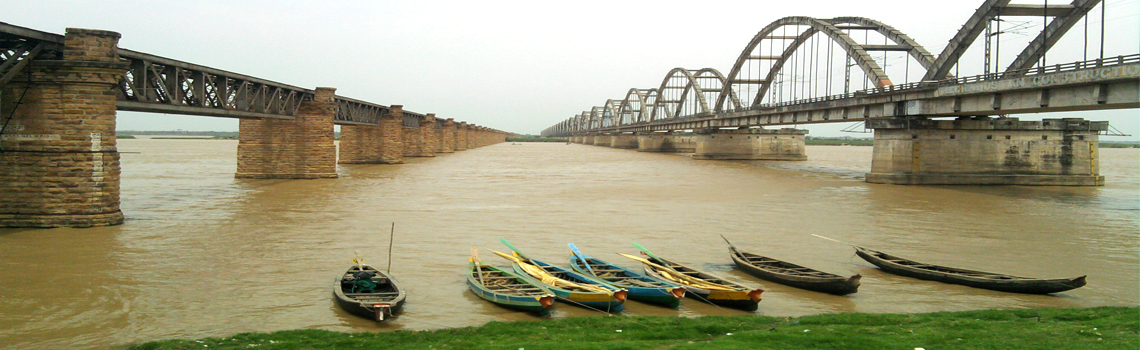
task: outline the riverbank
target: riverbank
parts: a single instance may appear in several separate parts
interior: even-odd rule
[[[828,314],[791,318],[759,316],[713,316],[693,318],[671,317],[582,317],[535,321],[491,322],[482,326],[425,331],[363,332],[347,333],[318,330],[298,330],[269,333],[244,333],[229,337],[194,340],[168,340],[129,346],[133,350],[192,349],[331,349],[354,348],[447,349],[737,349],[745,348],[796,349],[1005,349],[1023,348],[1044,349],[1114,349],[1136,348],[1140,341],[1140,307],[1097,307],[1093,308],[1062,309],[989,310],[911,314],[868,314],[858,313]]]

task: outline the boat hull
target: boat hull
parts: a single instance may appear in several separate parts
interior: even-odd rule
[[[985,289],[1006,292],[1028,294],[1048,294],[1061,292],[1078,288],[1086,284],[1086,276],[1064,279],[1043,279],[1029,278],[933,265],[925,264],[883,253],[863,248],[857,248],[856,253],[862,258],[886,272],[903,276],[952,284],[956,284]]]
[[[333,297],[339,307],[350,313],[378,321],[382,321],[400,311],[406,299],[406,292],[399,286],[399,282],[392,276],[368,265],[362,265],[366,271],[374,273],[373,281],[384,281],[377,287],[381,289],[376,293],[354,293],[350,290],[346,292],[344,288],[347,276],[355,272],[360,272],[359,268],[355,265],[348,269],[346,273],[335,279],[333,286]]]
[[[504,270],[488,266],[483,268],[506,277],[513,277],[515,284],[525,284],[541,290],[540,292],[529,295],[514,295],[495,291],[480,282],[473,271],[467,275],[467,285],[472,292],[481,298],[502,307],[533,313],[541,316],[549,314],[550,308],[554,298],[554,294],[546,288],[527,279]]]
[[[652,278],[609,263],[595,258],[585,257],[592,260],[595,265],[600,265],[610,270],[615,270],[623,275],[619,278],[629,278],[642,279],[649,283],[656,283],[664,285],[663,287],[644,287],[627,284],[616,283],[612,280],[604,277],[597,276],[584,268],[581,261],[572,254],[569,260],[569,264],[574,271],[586,275],[590,275],[602,281],[617,287],[628,289],[627,297],[632,300],[673,308],[679,307],[681,298],[672,291],[680,286],[661,280]]]
[[[730,255],[737,267],[749,274],[765,280],[803,289],[837,295],[844,295],[857,292],[860,285],[861,276],[857,275],[847,278],[836,275],[825,277],[807,277],[781,273],[755,265],[743,258],[743,253],[730,248]]]
[[[476,282],[469,279],[468,284],[469,289],[475,294],[481,298],[499,306],[511,309],[533,313],[540,315],[544,315],[548,314],[550,310],[549,306],[544,306],[539,297],[527,296],[512,296],[493,292],[483,288]]]
[[[624,308],[624,301],[615,299],[612,294],[589,292],[582,292],[574,291],[547,284],[543,285],[553,292],[558,300],[564,302],[575,305],[587,307],[608,312],[621,312]],[[515,273],[536,283],[543,283],[530,275],[528,275],[517,263],[512,265]],[[608,289],[613,287],[599,282],[595,280],[591,280],[582,276],[578,276],[574,282],[589,283],[606,286]],[[541,267],[547,267],[551,265],[539,261],[531,260],[530,261]],[[566,270],[569,274],[577,274],[572,271]]]
[[[754,311],[758,309],[758,303],[760,300],[761,289],[752,289],[742,286],[732,286],[739,288],[732,290],[712,290],[681,284],[686,290],[686,296],[698,300],[710,303],[715,305],[740,309],[746,311]],[[669,280],[650,267],[646,266],[645,270],[646,274],[652,277],[660,279]]]

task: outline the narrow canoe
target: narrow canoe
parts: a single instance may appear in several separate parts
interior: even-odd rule
[[[762,279],[798,288],[837,295],[843,295],[855,293],[860,285],[861,275],[846,277],[817,270],[764,256],[741,251],[729,242],[729,250],[731,258],[740,269]]]
[[[685,289],[679,285],[650,277],[593,257],[581,254],[574,245],[570,244],[572,251],[569,261],[571,268],[576,272],[589,275],[615,286],[628,290],[628,298],[634,300],[675,308],[679,306],[680,300],[685,294]]]
[[[544,315],[548,314],[555,298],[554,293],[540,284],[535,283],[512,272],[478,262],[470,262],[467,282],[469,289],[481,298],[504,307]]]
[[[499,240],[512,250],[513,256],[498,252],[495,253],[514,262],[513,267],[515,272],[542,284],[555,293],[559,300],[568,303],[607,312],[619,312],[623,310],[628,291],[622,288],[613,286],[603,282],[565,268],[529,258],[504,239]]]
[[[347,271],[336,278],[333,287],[334,298],[339,306],[346,311],[378,321],[382,321],[400,310],[406,298],[406,292],[394,277],[367,264],[358,264],[350,267]]]
[[[1021,277],[1009,275],[926,264],[884,253],[856,246],[856,253],[865,260],[877,266],[885,272],[915,278],[1006,292],[1033,294],[1047,294],[1061,292],[1081,287],[1086,284],[1086,276],[1061,279],[1044,279]]]
[[[688,296],[717,305],[741,309],[747,311],[757,310],[763,289],[749,287],[697,269],[663,258],[634,243],[648,258],[649,264],[644,264],[645,273],[651,277],[665,280],[682,285],[687,291]]]

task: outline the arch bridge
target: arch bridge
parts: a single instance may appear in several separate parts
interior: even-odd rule
[[[1067,4],[1011,4],[1009,0],[985,0],[937,56],[899,29],[874,19],[859,17],[816,18],[799,16],[781,18],[763,27],[746,45],[726,74],[712,68],[670,70],[655,88],[630,88],[623,99],[612,99],[543,130],[543,136],[567,137],[576,142],[652,151],[693,152],[696,159],[803,159],[805,131],[792,129],[768,130],[763,127],[783,127],[801,124],[862,122],[875,132],[875,156],[867,181],[906,184],[987,184],[1092,185],[1104,184],[1097,170],[1096,137],[1108,131],[1108,123],[1072,119],[1029,122],[1008,116],[1026,113],[1136,108],[1140,106],[1140,53],[1104,57],[1105,4],[1099,0],[1075,0]],[[1063,62],[1049,61],[1048,51],[1083,22],[1085,52],[1079,61]],[[1040,33],[1022,42],[1003,36],[1002,25],[1011,26],[1018,20],[1040,24]],[[1100,54],[1089,58],[1089,11],[1100,15]],[[1001,44],[1024,46],[1012,59],[1001,57]],[[983,61],[981,74],[961,76],[979,57]],[[941,163],[934,158],[969,159],[970,166]],[[1040,154],[1022,154],[1019,150],[1045,148]],[[982,50],[968,50],[978,41]],[[1070,51],[1053,56],[1072,57]]]

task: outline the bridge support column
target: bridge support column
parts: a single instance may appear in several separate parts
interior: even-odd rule
[[[375,125],[342,125],[339,149],[339,157],[338,162],[341,164],[369,164],[382,163],[381,158],[382,140],[382,127]]]
[[[313,101],[306,101],[302,103],[294,120],[270,119],[240,119],[239,124],[239,141],[237,153],[237,167],[236,178],[268,179],[301,179],[336,178],[336,146],[334,142],[335,96],[335,88],[316,88]]]
[[[610,147],[622,149],[634,149],[638,148],[638,137],[633,134],[620,134],[618,135],[613,135],[611,142]]]
[[[0,227],[84,227],[118,225],[123,223],[124,217],[120,209],[120,167],[115,130],[116,96],[114,90],[128,66],[119,61],[117,52],[118,32],[68,28],[65,36],[63,60],[36,61],[26,68],[28,73],[3,86],[0,109],[0,127],[4,127],[0,137]]]
[[[447,118],[449,119],[439,121],[440,128],[437,130],[438,144],[437,153],[454,153],[455,135],[455,123],[453,118]]]
[[[676,152],[676,145],[673,144],[673,135],[668,133],[648,133],[648,134],[637,135],[638,143],[638,152]]]
[[[469,124],[465,122],[460,122],[457,126],[455,134],[456,144],[455,151],[463,151],[468,149],[467,145],[468,143],[468,134]]]
[[[402,105],[393,105],[389,107],[389,114],[381,116],[380,125],[381,132],[380,145],[380,163],[387,164],[402,164],[404,155],[403,121],[404,117],[402,110]]]
[[[1016,118],[978,118],[953,120],[893,119],[868,121],[868,127],[875,129],[872,169],[866,176],[866,181],[872,183],[927,185],[1029,185],[1102,186],[1105,178],[1098,173],[1098,132],[1107,130],[1108,122],[1092,122],[1077,118],[1047,119],[1040,121],[1020,121]]]
[[[720,130],[700,130],[694,138],[696,143],[693,159],[718,160],[806,160],[805,149],[805,136],[808,130],[802,130],[789,128],[776,130],[754,129]]]
[[[411,157],[434,157],[436,140],[435,136],[436,132],[435,127],[436,123],[436,119],[433,114],[427,114],[425,118],[421,120],[418,128],[405,128],[405,140],[412,140],[406,145],[407,149],[405,155]]]

